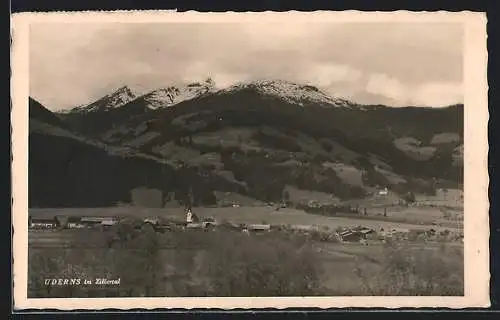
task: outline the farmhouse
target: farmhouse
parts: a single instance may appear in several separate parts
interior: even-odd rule
[[[341,241],[346,242],[358,242],[365,238],[364,237],[362,233],[358,231],[352,230],[346,230],[339,233],[339,238],[340,236]]]
[[[400,234],[409,233],[410,231],[409,229],[403,228],[392,228],[391,231],[391,233],[396,234]]]
[[[81,217],[75,216],[57,216],[56,218],[58,222],[60,227],[65,228],[81,228],[85,226],[81,223]]]
[[[240,205],[238,201],[233,200],[223,198],[225,199],[220,199],[217,201],[217,205],[220,207],[239,207]]]
[[[106,228],[106,227],[110,227],[118,223],[119,222],[118,219],[114,218],[107,218],[101,221],[101,225]]]
[[[59,223],[56,217],[49,218],[39,217],[33,217],[29,216],[28,223],[29,221],[29,228],[38,229],[50,229],[55,228],[59,226]]]
[[[79,223],[85,227],[93,227],[101,225],[103,225],[103,222],[108,223],[109,223],[109,221],[114,219],[115,218],[107,217],[98,217],[86,216],[81,218]]]
[[[247,230],[251,232],[269,232],[270,230],[270,225],[268,224],[251,224],[247,226]]]
[[[187,223],[186,225],[186,229],[191,230],[199,230],[203,229],[203,224],[201,223]]]
[[[376,234],[375,230],[368,228],[359,226],[357,227],[341,231],[337,233],[338,235],[339,240],[343,242],[358,242],[366,240],[368,237],[368,235],[376,235]]]
[[[156,226],[160,224],[160,221],[158,217],[149,217],[144,219],[144,223],[146,224],[148,223],[154,226]]]
[[[393,228],[385,235],[389,237],[395,237],[393,238],[408,240],[410,230],[405,228]]]
[[[378,191],[377,194],[380,196],[387,196],[388,194],[388,188],[386,187],[383,189]]]

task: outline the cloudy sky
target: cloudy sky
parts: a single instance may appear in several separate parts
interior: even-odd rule
[[[374,104],[443,106],[463,101],[462,49],[463,33],[462,25],[457,23],[350,23],[302,22],[284,25],[269,23],[164,23],[152,24],[96,23],[32,24],[30,31],[30,95],[52,110],[66,109],[95,100],[119,87],[126,85],[139,94],[161,87],[205,79],[210,76],[222,88],[241,81],[265,79],[278,79],[318,86],[333,95],[344,97],[360,103]]]

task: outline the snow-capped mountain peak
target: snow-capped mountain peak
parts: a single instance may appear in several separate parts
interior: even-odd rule
[[[238,90],[249,88],[254,89],[262,94],[270,96],[278,97],[288,102],[301,105],[305,103],[313,103],[343,107],[352,107],[354,104],[349,100],[337,97],[332,97],[316,87],[310,85],[306,85],[280,80],[260,80],[247,83],[240,83],[223,90],[224,92]]]
[[[204,81],[192,83],[185,85],[171,86],[154,90],[142,97],[147,103],[148,107],[151,109],[156,109],[171,106],[186,100],[190,100],[208,93],[215,92],[215,83],[210,77]]]
[[[73,112],[85,112],[106,111],[110,109],[114,109],[119,107],[131,101],[136,98],[135,94],[127,86],[123,86],[118,89],[112,93],[105,96],[100,99],[93,102],[87,105],[79,106],[71,110]]]

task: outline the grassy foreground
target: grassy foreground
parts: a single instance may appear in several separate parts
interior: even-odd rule
[[[28,297],[121,297],[160,296],[171,297],[194,296],[275,296],[360,295],[463,295],[463,252],[461,247],[452,247],[445,244],[433,248],[398,245],[351,247],[332,244],[330,248],[344,248],[350,255],[343,255],[336,249],[320,250],[320,243],[298,235],[272,232],[260,235],[250,235],[229,231],[203,232],[168,232],[160,235],[152,230],[136,231],[125,226],[111,232],[120,240],[111,245],[103,237],[102,245],[91,248],[87,247],[61,248],[29,248]],[[46,278],[81,279],[81,285],[52,286],[44,283]],[[84,285],[82,280],[95,278],[120,279],[120,285]],[[75,244],[87,239],[74,239]]]

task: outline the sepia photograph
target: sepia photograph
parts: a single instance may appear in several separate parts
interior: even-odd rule
[[[23,34],[24,88],[13,106],[26,118],[21,151],[26,153],[21,163],[25,196],[14,215],[14,228],[23,231],[26,267],[14,266],[26,283],[25,299],[64,298],[109,298],[394,297],[467,297],[467,282],[479,285],[481,294],[488,291],[487,251],[475,257],[476,248],[487,249],[487,183],[485,125],[488,105],[468,104],[468,92],[475,89],[481,103],[487,88],[467,89],[467,65],[467,22],[435,15],[436,19],[389,19],[399,15],[366,15],[367,19],[314,19],[314,14],[286,18],[287,12],[263,17],[223,19],[224,15],[201,14],[196,18],[148,19],[129,19],[125,13],[93,19],[90,13],[62,19],[65,13],[24,23],[18,34]],[[466,277],[467,261],[476,260],[478,281]],[[480,52],[486,50],[484,33],[474,36]],[[474,113],[480,119],[466,118]]]

